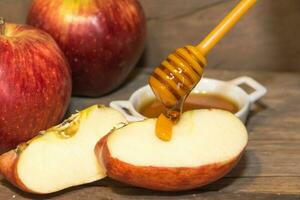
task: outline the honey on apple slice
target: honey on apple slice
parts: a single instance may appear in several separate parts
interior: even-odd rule
[[[182,111],[182,107],[184,102],[186,98],[201,78],[206,64],[206,61],[201,52],[195,47],[189,46],[183,48],[177,49],[174,53],[169,55],[167,60],[161,63],[161,65],[157,68],[155,70],[152,75],[149,79],[149,83],[154,93],[158,100],[162,102],[166,109],[166,113],[160,115],[157,121],[156,129],[156,133],[157,137],[164,141],[170,141],[172,137],[172,127],[178,120]]]
[[[156,119],[148,119],[138,122],[133,122],[119,129],[116,129],[96,144],[95,153],[99,162],[103,164],[109,177],[116,180],[138,187],[148,188],[153,190],[172,191],[184,190],[198,188],[207,184],[215,181],[223,176],[227,173],[235,166],[246,147],[247,141],[247,131],[242,122],[231,113],[226,111],[212,109],[210,110],[194,110],[183,113],[180,119],[173,127],[172,139],[168,142],[164,142],[155,135]]]
[[[210,34],[197,46],[188,46],[178,49],[167,57],[153,72],[149,79],[149,84],[158,100],[162,102],[167,109],[167,112],[172,112],[176,111],[178,114],[177,121],[182,110],[182,103],[194,87],[200,80],[203,74],[203,70],[207,63],[205,57],[208,53],[240,19],[256,2],[258,0],[241,0],[239,4],[232,10]],[[156,134],[161,140],[167,141],[171,139],[173,123],[169,122],[174,120],[171,115],[166,114],[166,116],[162,115],[158,118],[156,128],[157,132]],[[167,116],[170,119],[166,119]]]
[[[172,132],[173,124],[174,122],[163,114],[161,114],[158,118],[155,129],[156,135],[158,138],[164,141],[170,141],[172,137]]]

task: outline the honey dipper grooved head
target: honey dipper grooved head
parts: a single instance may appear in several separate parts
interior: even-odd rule
[[[172,107],[178,103],[180,99],[181,99],[190,93],[190,92],[202,77],[204,67],[207,65],[207,61],[201,52],[197,47],[191,46],[186,46],[182,48],[176,49],[176,51],[168,55],[167,59],[162,62],[160,66],[156,68],[150,77],[149,83],[154,93],[159,100],[167,107]]]

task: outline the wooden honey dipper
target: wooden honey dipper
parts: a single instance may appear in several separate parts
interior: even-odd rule
[[[232,10],[210,34],[197,46],[186,46],[182,48],[176,49],[176,51],[168,55],[167,59],[162,62],[160,66],[155,69],[149,79],[149,83],[156,97],[166,108],[166,113],[161,114],[158,118],[156,125],[156,135],[161,139],[165,141],[171,140],[172,134],[172,126],[179,118],[182,110],[182,106],[187,96],[200,80],[207,62],[205,57],[208,53],[225,35],[256,2],[256,0],[241,0],[237,6]]]

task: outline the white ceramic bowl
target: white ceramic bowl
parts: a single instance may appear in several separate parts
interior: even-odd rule
[[[266,88],[252,78],[243,76],[229,81],[223,81],[214,79],[204,78],[199,82],[193,90],[192,93],[204,92],[218,94],[225,96],[231,99],[239,105],[239,111],[235,114],[244,124],[249,113],[250,108],[252,104],[265,95],[267,91]],[[139,108],[144,105],[145,101],[149,100],[154,98],[154,95],[149,85],[147,85],[139,89],[134,92],[127,101],[112,101],[109,106],[119,111],[125,115],[128,121],[139,121],[147,118],[138,112]],[[243,84],[247,85],[252,88],[253,88],[253,92],[249,94],[244,91],[239,85]]]

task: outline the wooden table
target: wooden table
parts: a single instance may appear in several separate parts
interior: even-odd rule
[[[99,181],[83,186],[76,187],[53,194],[49,195],[33,195],[22,192],[14,187],[6,181],[0,178],[0,199],[73,199],[120,199],[124,200],[131,199],[209,199],[216,200],[220,199],[225,200],[229,199],[256,200],[268,199],[273,200],[279,199],[288,200],[293,200],[300,199],[300,83],[300,73],[291,73],[252,71],[234,71],[212,70],[208,70],[205,77],[217,78],[225,80],[229,80],[242,75],[247,75],[253,77],[267,87],[268,93],[261,101],[254,105],[253,110],[247,124],[247,128],[249,132],[249,143],[245,154],[237,166],[230,174],[218,181],[206,187],[185,192],[173,193],[169,193],[157,192],[133,187],[107,179]],[[135,89],[146,84],[147,78],[152,69],[142,68],[138,68],[128,81],[118,90],[102,98],[73,98],[70,106],[69,113],[93,104],[107,104],[112,100],[123,99],[127,99]]]

